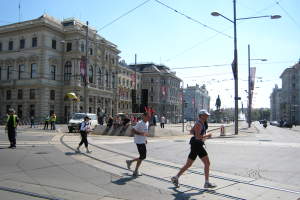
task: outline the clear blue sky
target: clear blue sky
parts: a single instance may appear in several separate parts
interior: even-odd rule
[[[153,0],[149,1],[142,6],[103,29],[100,28],[144,2],[146,0],[90,0],[86,1],[78,0],[45,0],[41,1],[35,0],[1,0],[0,25],[17,22],[19,18],[18,6],[21,2],[21,21],[33,19],[46,13],[60,20],[74,16],[82,21],[89,21],[90,25],[96,28],[102,36],[117,45],[122,52],[120,56],[129,64],[134,63],[134,54],[137,54],[138,63],[143,62],[153,62],[159,64],[164,64],[174,70],[179,77],[183,79],[185,84],[193,85],[205,83],[212,99],[212,108],[219,93],[222,101],[222,107],[234,107],[233,95],[234,90],[230,63],[233,59],[233,39],[224,35],[233,36],[233,24],[220,17],[214,17],[209,14],[213,11],[217,11],[231,19],[233,18],[232,0],[159,0],[167,5],[224,34],[220,34],[188,19]],[[244,17],[279,14],[283,18],[275,20],[264,18],[239,21],[237,28],[239,68],[239,94],[245,107],[247,103],[247,93],[243,90],[247,90],[247,44],[251,45],[251,58],[255,59],[262,58],[269,59],[265,62],[252,61],[252,66],[257,68],[256,77],[260,77],[256,83],[254,98],[254,107],[269,107],[269,97],[276,82],[281,87],[280,75],[284,69],[298,62],[300,55],[300,0],[237,0],[237,18]],[[213,65],[228,64],[224,66],[203,68],[174,69],[195,66]]]

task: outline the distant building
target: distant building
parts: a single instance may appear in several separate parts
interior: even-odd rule
[[[202,109],[210,110],[210,97],[207,90],[205,85],[202,85],[200,88],[198,84],[195,85],[197,86],[186,86],[188,87],[184,89],[184,96],[183,94],[184,100],[184,118],[188,120],[192,120],[197,119],[198,112]]]
[[[285,120],[291,124],[295,124],[300,125],[300,61],[298,63],[291,67],[285,69],[280,77],[282,80],[282,87],[280,90],[276,85],[270,97],[271,107],[271,119],[276,121]]]
[[[119,63],[118,76],[118,89],[117,93],[119,105],[118,106],[118,113],[138,113],[139,111],[140,102],[141,90],[141,73],[137,72],[129,67],[125,62],[126,61],[123,61]]]
[[[4,116],[10,107],[14,108],[21,119],[28,119],[32,114],[38,120],[42,120],[52,112],[55,112],[60,122],[65,122],[73,112],[83,112],[83,106],[84,98],[87,98],[87,111],[93,113],[103,110],[107,114],[113,114],[117,112],[118,104],[116,95],[117,87],[117,75],[119,59],[117,46],[98,35],[96,31],[90,27],[88,29],[88,47],[86,43],[87,27],[84,23],[72,18],[61,21],[47,15],[43,15],[36,19],[8,25],[0,26],[0,116]],[[85,72],[82,66],[86,52],[88,52],[87,80],[88,84],[87,89],[87,95],[84,95],[84,83],[83,79]],[[71,100],[65,97],[68,92],[74,92],[79,98],[79,102]]]
[[[271,111],[270,109],[271,113],[270,120],[273,121],[279,121],[280,118],[281,120],[280,112],[281,114],[280,109],[280,103],[281,99],[279,98],[281,98],[280,93],[281,95],[281,89],[279,89],[277,84],[276,83],[274,90],[273,88],[273,92],[271,94],[270,99]]]
[[[180,85],[181,79],[176,76],[175,72],[173,72],[167,67],[163,65],[159,65],[151,63],[147,64],[143,64],[131,65],[129,67],[133,70],[137,70],[142,75],[141,88],[141,99],[140,112],[144,112],[144,107],[150,107],[154,109],[158,117],[164,115],[170,122],[175,123],[180,121],[182,117],[181,96],[181,92]]]

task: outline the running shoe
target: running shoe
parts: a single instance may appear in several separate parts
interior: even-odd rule
[[[204,184],[204,188],[214,188],[218,186],[214,184],[209,182],[207,182]]]
[[[130,169],[132,162],[130,160],[126,160],[126,162],[128,170],[130,170]]]
[[[139,176],[143,176],[141,175],[143,174],[138,171],[134,171],[132,175],[132,176],[136,177]]]
[[[179,182],[178,177],[174,176],[171,178],[171,182],[173,183],[175,187],[179,187]]]

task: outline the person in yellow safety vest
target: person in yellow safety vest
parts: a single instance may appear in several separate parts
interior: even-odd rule
[[[55,124],[56,120],[56,116],[55,113],[52,113],[51,118],[50,116],[51,130],[55,130],[56,129]]]
[[[8,114],[9,114],[7,119],[6,128],[8,133],[8,137],[10,144],[11,145],[7,148],[11,148],[15,149],[16,147],[16,129],[18,125],[19,120],[17,116],[15,113],[14,109],[10,108]]]
[[[49,120],[50,122],[50,116],[49,115],[45,118],[44,125],[44,130],[48,129],[46,130],[48,130]]]

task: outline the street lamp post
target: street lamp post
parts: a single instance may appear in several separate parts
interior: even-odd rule
[[[87,84],[88,84],[87,80],[88,76],[87,77],[88,69],[88,24],[89,24],[87,20],[86,24],[85,29],[86,27],[86,44],[85,65],[84,83],[84,112],[87,113],[88,111],[88,104],[87,106],[88,99]]]
[[[272,19],[277,19],[282,17],[279,15],[270,15],[260,16],[241,18],[236,18],[236,0],[233,0],[233,20],[232,20],[217,12],[212,12],[211,15],[214,16],[220,16],[234,24],[234,57],[232,65],[232,67],[234,78],[234,82],[235,96],[234,94],[235,108],[234,116],[235,124],[235,134],[238,134],[238,100],[240,99],[238,96],[238,61],[237,42],[237,41],[236,20],[242,20],[258,18],[270,17]]]
[[[252,121],[251,117],[252,118],[251,112],[252,108],[252,95],[251,78],[251,68],[250,61],[252,60],[267,61],[267,59],[251,59],[250,56],[250,46],[248,43],[248,128],[252,127],[251,126]]]

